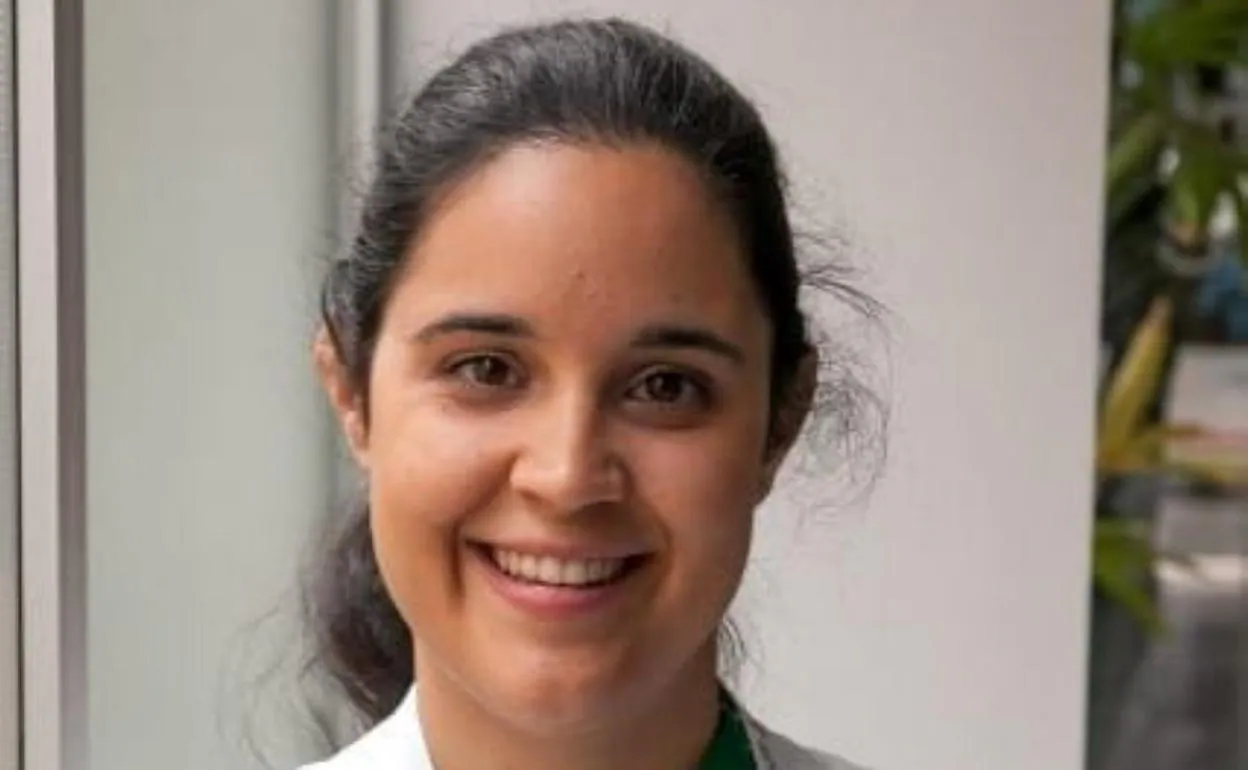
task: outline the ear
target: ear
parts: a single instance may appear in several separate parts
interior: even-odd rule
[[[368,466],[368,435],[364,399],[352,382],[326,327],[322,326],[316,336],[313,346],[313,357],[323,386],[342,429],[350,451],[357,464],[365,470]]]
[[[818,383],[818,353],[811,349],[802,357],[787,393],[782,394],[776,406],[776,412],[773,417],[763,463],[758,498],[760,502],[769,494],[781,466],[797,439],[813,405]]]

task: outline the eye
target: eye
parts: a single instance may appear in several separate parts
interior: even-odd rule
[[[448,368],[448,373],[474,387],[493,389],[509,389],[518,387],[521,383],[521,376],[516,366],[504,357],[496,354],[477,354],[456,360]]]
[[[628,390],[627,396],[635,401],[667,408],[696,408],[706,406],[710,400],[710,389],[702,379],[688,373],[675,370],[660,370],[647,373]]]

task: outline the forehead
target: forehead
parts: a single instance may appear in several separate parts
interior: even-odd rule
[[[694,166],[672,152],[653,146],[623,147],[540,145],[517,147],[502,154],[456,186],[442,201],[411,248],[408,271],[393,296],[394,310],[422,315],[480,305],[474,309],[514,312],[557,323],[584,323],[589,316],[600,324],[648,321],[655,314],[716,324],[726,333],[746,331],[762,319],[735,227]]]

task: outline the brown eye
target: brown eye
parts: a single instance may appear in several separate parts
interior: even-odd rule
[[[709,400],[709,393],[705,385],[690,375],[676,371],[658,371],[646,375],[628,391],[629,397],[641,402],[668,407],[702,406]]]
[[[496,389],[504,389],[518,387],[520,380],[520,376],[515,367],[503,357],[496,355],[483,354],[461,359],[450,367],[450,373],[476,387]]]

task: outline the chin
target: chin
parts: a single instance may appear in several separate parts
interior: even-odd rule
[[[614,666],[569,666],[567,661],[551,661],[548,665],[520,666],[514,660],[506,680],[495,683],[492,710],[523,727],[528,732],[547,734],[566,734],[592,731],[598,725],[617,721],[621,713],[635,700],[636,678],[621,675]]]

